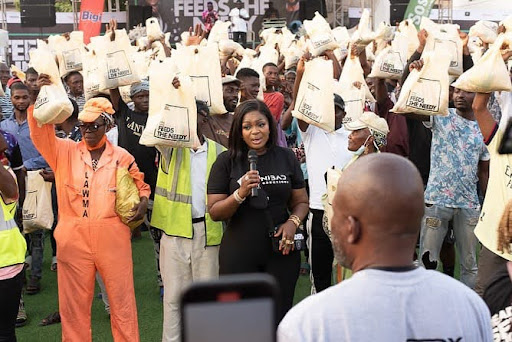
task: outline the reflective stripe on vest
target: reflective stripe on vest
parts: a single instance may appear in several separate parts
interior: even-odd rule
[[[10,266],[23,263],[25,259],[26,247],[26,242],[24,237],[23,237],[14,220],[16,209],[16,203],[5,204],[3,199],[0,195],[0,203],[2,207],[0,211],[0,268],[3,267]]]
[[[192,218],[192,188],[190,176],[190,151],[186,148],[177,148],[172,150],[172,154],[171,159],[168,165],[162,165],[163,158],[161,159],[155,192],[154,204],[152,214],[151,225],[164,231],[167,235],[188,238],[193,238]],[[205,213],[206,229],[206,246],[219,245],[221,240],[223,227],[222,222],[216,222],[212,220],[207,212]],[[205,182],[207,182],[211,168],[217,157],[224,149],[221,145],[207,139],[207,169]],[[166,166],[168,166],[167,172],[165,172]]]

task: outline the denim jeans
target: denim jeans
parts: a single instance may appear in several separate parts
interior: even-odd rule
[[[420,239],[420,259],[423,265],[427,268],[433,269],[437,268],[441,247],[448,229],[448,222],[453,219],[453,227],[455,239],[455,245],[459,253],[460,265],[460,280],[466,285],[472,289],[475,285],[478,267],[476,258],[478,242],[474,233],[474,229],[478,221],[480,209],[464,208],[452,208],[436,205],[426,205],[425,209],[425,213],[422,223]]]
[[[42,274],[43,255],[44,247],[44,230],[42,229],[33,232],[29,234],[30,238],[30,247],[32,259],[31,272],[31,277],[35,277],[41,280]]]

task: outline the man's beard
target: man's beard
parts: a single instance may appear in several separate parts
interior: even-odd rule
[[[347,259],[347,256],[336,236],[336,235],[331,233],[332,241],[332,245],[335,258],[340,265],[347,268],[352,268]]]
[[[26,111],[28,109],[29,105],[25,106],[19,106],[13,105],[14,108],[19,111],[22,112]]]

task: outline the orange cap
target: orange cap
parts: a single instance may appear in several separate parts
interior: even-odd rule
[[[78,114],[78,119],[83,122],[94,122],[101,114],[106,113],[111,115],[115,113],[111,103],[108,99],[101,97],[97,98],[93,98],[88,100],[85,104],[82,111]]]

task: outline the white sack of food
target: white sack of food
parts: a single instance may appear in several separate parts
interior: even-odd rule
[[[346,114],[343,120],[343,123],[347,123],[355,121],[362,115],[364,111],[365,101],[365,90],[363,86],[358,83],[342,82],[334,80],[334,93],[339,95],[343,99],[345,106],[345,112]]]
[[[139,142],[141,145],[152,146],[161,145],[175,147],[196,147],[200,144],[197,135],[197,110],[194,93],[194,87],[193,82],[189,76],[179,75],[180,85],[179,89],[175,89],[172,83],[175,76],[178,76],[176,67],[170,58],[162,62],[158,61],[153,62],[150,67],[150,106],[148,120]]]
[[[361,86],[365,92],[365,100],[368,100],[370,102],[375,102],[375,99],[371,93],[366,83],[363,70],[359,60],[359,57],[355,56],[349,55],[346,60],[341,74],[339,80],[343,87],[347,87],[355,82],[361,84]]]
[[[333,35],[329,24],[322,15],[315,11],[315,15],[312,20],[304,20],[303,25],[306,31],[309,38],[308,44],[310,53],[314,56],[318,56],[327,50],[334,50],[339,47],[338,43],[335,40]]]
[[[506,30],[506,32],[511,32],[512,30],[512,15],[507,17],[504,20],[500,21],[499,25],[502,26],[504,26]]]
[[[442,50],[447,52],[450,56],[450,63],[449,74],[455,76],[460,76],[463,71],[463,44],[458,32],[459,26],[454,24],[437,24],[425,17],[423,17],[421,22],[420,29],[425,29],[428,33],[424,52]]]
[[[468,92],[473,92],[488,93],[496,91],[512,91],[512,85],[507,67],[502,57],[502,51],[512,48],[512,32],[507,34],[502,34],[497,38],[495,42],[479,60],[474,66],[462,74],[452,86]]]
[[[155,59],[161,60],[165,59],[165,53],[164,56],[158,55],[159,49],[154,49],[158,51],[150,50],[136,52],[131,54],[133,65],[137,74],[142,79],[148,78],[149,67],[152,60],[152,56],[155,56]],[[157,43],[162,46],[160,42]]]
[[[398,30],[395,34],[395,40],[399,39],[400,40],[404,40],[407,44],[407,60],[412,56],[417,49],[419,45],[418,31],[417,30],[411,19],[403,20],[399,25]]]
[[[295,40],[296,42],[296,38],[295,35],[286,27],[282,27],[281,31],[282,36],[278,43],[279,50],[283,53],[283,51],[290,47]]]
[[[296,100],[295,108],[292,112],[293,116],[308,123],[316,126],[330,132],[334,131],[335,127],[335,119],[332,76],[333,72],[333,67],[332,60],[326,60],[322,58],[316,58],[305,63],[305,70],[299,88]],[[323,74],[323,78],[318,76]]]
[[[359,46],[365,46],[372,42],[375,38],[375,34],[370,27],[370,14],[368,10],[364,9],[361,14],[359,22],[356,29],[351,38],[351,42],[352,42]]]
[[[282,32],[281,34],[281,29],[277,28],[268,28],[263,30],[260,34],[260,37],[265,45],[269,45],[273,47],[277,44],[279,46],[283,37]]]
[[[268,63],[273,63],[276,65],[278,65],[279,54],[275,48],[271,45],[264,45],[259,47],[259,55],[255,58],[254,58],[250,67],[259,73],[260,77],[260,93],[257,97],[263,99],[263,93],[266,89],[266,81],[265,77],[263,73],[263,66]]]
[[[496,39],[498,35],[497,33],[498,29],[498,24],[490,21],[480,20],[475,23],[470,29],[468,35],[471,37],[477,37],[481,39],[483,43],[493,44]]]
[[[340,46],[342,48],[347,48],[350,42],[350,36],[347,28],[343,26],[340,26],[333,29],[332,30],[332,34],[335,40]]]
[[[242,58],[236,70],[234,75],[236,76],[236,75],[240,69],[245,68],[251,68],[256,55],[257,55],[257,52],[251,49],[247,48],[244,51]]]
[[[212,45],[206,46],[185,46],[177,50],[174,54],[176,64],[183,75],[189,76],[192,79],[194,92],[197,100],[204,101],[210,109],[210,113],[216,113],[218,114],[226,112],[223,101],[221,68],[219,61],[219,54],[217,46]]]
[[[22,210],[23,222],[23,229],[25,234],[27,234],[42,229],[52,229],[54,219],[52,207],[52,198],[51,194],[52,182],[45,182],[38,169],[34,171],[27,171],[26,184],[26,195]]]
[[[386,41],[390,41],[393,39],[393,35],[394,35],[393,29],[390,25],[383,21],[379,25],[374,33],[373,40],[375,41],[382,40]]]
[[[45,74],[49,76],[52,83],[53,84],[41,87],[40,91],[35,101],[33,115],[39,125],[48,124],[58,124],[63,122],[71,115],[73,108],[60,77],[59,69],[55,60],[55,56],[47,49],[34,49],[29,52],[31,66],[40,74]]]
[[[389,46],[378,54],[372,67],[370,75],[367,77],[386,78],[400,80],[402,76],[406,62],[407,64],[406,56],[400,51],[395,50],[393,46]]]
[[[238,43],[233,41],[233,40],[228,39],[226,40],[222,40],[218,42],[219,54],[221,59],[225,59],[233,55],[242,56],[244,55],[245,49]]]
[[[104,75],[104,83],[106,89],[113,89],[139,82],[140,82],[140,76],[136,74],[136,69],[133,64],[131,55],[133,52],[128,36],[125,30],[115,30],[115,38],[112,42],[108,37],[102,41],[104,50],[104,55],[101,50],[96,49],[97,54],[103,59],[106,67],[106,71]]]
[[[468,44],[468,49],[472,58],[474,64],[482,57],[485,51],[482,40],[480,38],[476,37],[469,37]]]
[[[208,36],[207,44],[216,43],[220,42],[222,40],[228,40],[229,38],[229,30],[231,26],[231,22],[229,21],[225,21],[217,20],[214,24]],[[183,34],[182,36],[182,40],[184,41],[186,39],[183,39]],[[187,35],[188,37],[188,33],[187,31]]]
[[[419,72],[417,69],[412,70],[403,85],[398,100],[390,112],[399,113],[411,113],[431,116],[436,115],[448,115],[449,89],[449,79],[448,70],[450,63],[451,56],[442,50],[435,50],[437,51],[424,52],[422,58],[425,64]]]
[[[94,49],[84,53],[83,64],[83,71],[84,93],[86,100],[88,100],[100,94],[104,87],[104,65],[98,62],[98,57],[94,51]]]
[[[350,36],[346,27],[341,26],[333,29],[332,31],[334,38],[340,47],[334,50],[334,51],[336,58],[340,61],[345,58],[348,53],[348,47],[350,43]]]
[[[322,202],[324,209],[325,215],[323,223],[323,227],[325,232],[330,239],[332,239],[332,229],[331,225],[333,216],[333,200],[335,196],[337,189],[338,182],[340,178],[342,173],[342,169],[329,168],[326,173],[326,185],[327,193],[322,196]]]
[[[165,37],[161,29],[158,19],[154,17],[152,17],[147,19],[145,23],[146,27],[146,34],[148,39],[151,40],[155,41],[160,40]]]
[[[55,52],[57,59],[59,68],[60,76],[64,77],[69,73],[75,71],[80,71],[83,69],[82,62],[82,56],[84,52],[83,33],[82,31],[74,31],[69,34],[69,41],[64,36],[58,35],[53,35],[48,38],[50,48]]]
[[[365,49],[366,55],[368,61],[371,62],[375,61],[374,44],[373,42],[367,45],[366,45]]]
[[[295,41],[291,46],[281,52],[284,57],[285,63],[285,70],[287,70],[291,68],[296,66],[302,56],[303,56],[304,52],[298,45]]]

